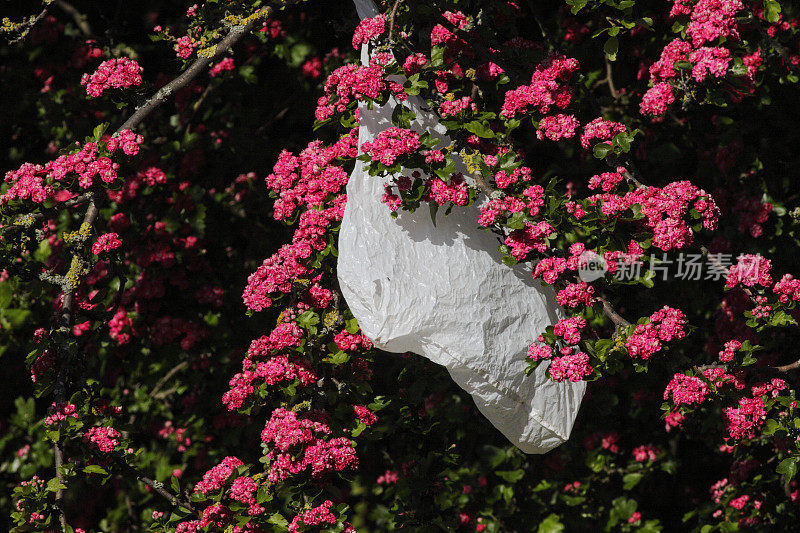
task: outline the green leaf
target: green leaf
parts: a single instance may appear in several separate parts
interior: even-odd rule
[[[612,36],[607,39],[604,45],[604,51],[607,58],[611,61],[616,61],[616,57],[618,52],[619,46],[619,42],[617,36]]]
[[[779,422],[773,419],[768,419],[765,424],[764,428],[762,432],[765,435],[773,435],[776,431],[780,429],[781,426]]]
[[[614,142],[626,153],[630,151],[630,140],[627,133],[623,132],[614,137]]]
[[[788,482],[796,475],[798,468],[797,462],[800,458],[796,457],[790,457],[780,462],[776,469],[776,473],[783,474]]]
[[[49,480],[46,489],[49,492],[56,492],[60,489],[62,490],[68,487],[63,483],[56,477]]]
[[[353,318],[346,321],[345,324],[346,329],[349,333],[354,335],[358,333],[359,329],[359,327],[357,319]]]
[[[280,531],[287,531],[289,523],[287,519],[280,514],[276,513],[271,515],[267,521],[268,523],[278,527]]]
[[[335,365],[340,365],[345,363],[350,360],[351,356],[345,352],[340,350],[333,354],[325,358],[324,361],[328,362]]]
[[[13,289],[9,282],[0,282],[0,309],[8,307],[11,303],[13,298]]]
[[[93,464],[86,466],[83,470],[83,472],[89,474],[97,474],[106,475],[109,473],[105,469],[98,465]]]
[[[790,315],[782,310],[778,310],[771,318],[770,316],[769,325],[772,326],[779,327],[789,325],[793,325],[797,324],[796,320]]]
[[[363,422],[359,422],[356,428],[351,432],[351,436],[354,438],[359,436],[367,427]]]
[[[309,309],[297,317],[297,324],[306,329],[308,329],[312,326],[318,324],[320,320],[318,315]]]
[[[432,48],[431,55],[431,65],[434,67],[439,67],[443,65],[444,46],[438,45]]]
[[[560,522],[558,514],[551,514],[543,520],[538,526],[537,533],[560,533],[564,531],[564,525]]]
[[[483,123],[478,121],[473,121],[465,124],[464,128],[468,131],[482,138],[491,138],[495,137],[494,132],[487,126]]]
[[[506,227],[516,230],[521,229],[525,227],[526,216],[524,212],[517,212],[507,219]]]
[[[596,158],[601,159],[605,158],[612,149],[611,144],[607,143],[599,143],[593,147],[593,153]]]
[[[767,0],[765,3],[765,13],[767,21],[771,23],[775,23],[778,22],[781,11],[781,6],[779,2],[775,0]]]
[[[623,486],[624,490],[630,490],[634,487],[640,482],[644,475],[640,473],[627,473],[623,478]]]
[[[506,481],[510,483],[516,483],[524,477],[524,470],[518,469],[519,470],[503,471],[496,471],[495,473],[500,477]]]
[[[567,0],[567,4],[571,6],[571,12],[574,16],[576,14],[587,4],[588,0]]]
[[[429,201],[429,207],[431,219],[434,226],[435,228],[436,226],[436,217],[439,207],[439,206],[435,201],[431,201],[430,203]]]

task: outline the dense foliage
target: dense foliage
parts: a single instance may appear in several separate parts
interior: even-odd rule
[[[800,438],[798,331],[800,200],[795,128],[800,62],[800,12],[793,2],[729,0],[383,1],[377,17],[359,21],[351,1],[211,0],[201,3],[48,1],[4,9],[0,53],[0,159],[6,178],[0,189],[0,398],[0,530],[47,531],[525,531],[791,530],[798,517]],[[415,355],[382,353],[361,333],[336,284],[337,233],[346,203],[345,185],[358,157],[383,184],[387,215],[424,208],[435,219],[474,203],[481,208],[474,226],[495,233],[505,264],[528,263],[533,278],[553,287],[568,316],[545,331],[529,351],[530,370],[545,363],[553,380],[590,381],[570,442],[547,454],[525,456],[493,428],[443,369]],[[358,109],[398,101],[391,126],[372,142],[358,145]],[[418,126],[409,98],[435,113],[448,134],[445,140]]]

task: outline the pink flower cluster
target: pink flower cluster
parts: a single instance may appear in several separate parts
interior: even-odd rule
[[[388,87],[383,78],[383,70],[380,64],[373,60],[366,66],[360,66],[352,64],[345,65],[333,71],[325,82],[325,96],[319,97],[315,114],[316,120],[324,120],[331,117],[336,112],[344,112],[346,108],[353,100],[361,101],[366,99],[377,99],[382,91]]]
[[[724,343],[724,349],[718,353],[719,360],[724,363],[732,361],[734,357],[736,351],[741,348],[742,344],[739,340],[732,340]]]
[[[773,208],[772,204],[768,202],[762,202],[760,196],[749,197],[742,195],[737,197],[731,212],[737,217],[737,230],[742,233],[748,232],[753,237],[760,237],[763,233],[763,229],[762,225],[767,219]]]
[[[501,170],[495,173],[494,178],[495,184],[502,189],[506,189],[520,182],[524,183],[528,182],[532,179],[530,167],[520,166],[509,172]],[[534,197],[542,200],[541,205],[543,205],[543,190],[540,185],[535,185],[536,189],[525,189],[524,196],[533,198]],[[538,209],[536,212],[532,212],[532,217],[538,213]]]
[[[703,47],[693,51],[689,57],[690,62],[693,63],[692,74],[695,80],[700,83],[704,82],[706,78],[709,74],[717,78],[722,77],[726,74],[729,65],[731,61],[731,55],[728,49],[720,47]]]
[[[570,138],[574,137],[576,130],[580,125],[574,115],[558,114],[549,116],[543,118],[539,123],[537,131],[537,139],[542,140],[546,138],[553,141],[557,141],[563,138]]]
[[[378,418],[372,410],[365,406],[355,405],[354,410],[356,416],[359,421],[367,426],[370,426],[377,422]]]
[[[111,251],[120,247],[122,244],[117,233],[110,232],[99,236],[92,246],[92,254],[99,255],[102,253]]]
[[[431,32],[431,44],[434,46],[445,44],[447,48],[446,51],[449,56],[455,55],[458,51],[466,49],[468,45],[462,38],[455,35],[440,24],[436,24]],[[455,12],[447,11],[442,14],[449,22],[460,29],[466,28],[466,17],[462,12],[458,11]]]
[[[526,223],[525,228],[512,231],[506,238],[504,242],[510,249],[510,254],[519,261],[525,259],[532,250],[535,249],[540,252],[544,252],[547,248],[545,241],[553,232],[553,227],[547,222],[541,221],[536,224]]]
[[[527,114],[531,106],[540,113],[547,114],[553,104],[560,109],[566,108],[572,100],[572,89],[567,85],[560,85],[569,80],[574,72],[580,68],[577,60],[556,54],[537,66],[532,76],[531,83],[506,92],[503,106],[500,115],[506,118],[513,118],[520,114]]]
[[[640,112],[645,115],[650,115],[659,116],[665,114],[670,104],[676,100],[671,85],[666,82],[660,82],[651,87],[645,94],[640,105]]]
[[[617,134],[628,131],[626,126],[621,123],[603,119],[601,116],[584,125],[584,132],[580,138],[581,146],[586,149],[591,148],[593,140],[603,141],[612,140]]]
[[[372,18],[364,18],[357,26],[352,39],[353,48],[357,50],[364,44],[365,44],[375,37],[381,34],[385,31],[385,24],[386,20],[385,15],[381,14]]]
[[[763,425],[766,418],[766,414],[764,402],[761,397],[754,398],[743,398],[739,400],[739,407],[729,407],[725,409],[725,416],[727,420],[727,426],[729,434],[733,439],[750,438],[755,438],[756,430]]]
[[[344,136],[330,149],[325,149],[318,143],[311,143],[307,151],[298,159],[292,159],[291,154],[283,154],[280,163],[276,164],[275,173],[266,178],[268,185],[281,196],[276,203],[276,218],[289,218],[299,206],[324,206],[324,209],[311,209],[302,213],[291,243],[281,247],[277,253],[264,261],[257,271],[249,277],[243,296],[246,305],[253,311],[258,311],[272,306],[274,293],[286,293],[291,291],[292,282],[308,274],[305,263],[317,251],[321,251],[327,246],[326,233],[328,227],[341,220],[344,212],[345,197],[341,192],[347,180],[347,173],[330,162],[339,157],[356,157],[357,129]]]
[[[752,287],[756,285],[767,287],[772,284],[772,279],[770,273],[772,265],[770,260],[758,254],[743,254],[737,257],[737,263],[729,269],[725,285],[729,288],[734,288],[740,284],[748,287]]]
[[[245,504],[249,506],[248,514],[254,516],[262,513],[265,509],[256,503],[255,494],[258,489],[258,485],[256,481],[250,477],[246,476],[240,476],[233,481],[230,488],[230,498]]]
[[[557,257],[547,257],[538,262],[534,268],[532,274],[534,279],[541,277],[546,284],[553,284],[558,279],[559,275],[567,269],[567,263],[566,259]]]
[[[227,57],[213,65],[209,72],[209,77],[217,77],[228,71],[232,71],[235,67],[233,58]]]
[[[127,155],[132,156],[139,154],[139,148],[143,141],[143,136],[130,130],[122,130],[120,133],[108,140],[106,147],[109,151],[113,153],[120,149]]]
[[[415,53],[408,56],[403,64],[403,68],[407,75],[411,76],[412,75],[419,72],[428,62],[427,58],[424,54],[420,53]]]
[[[680,39],[676,38],[664,47],[661,53],[660,59],[650,66],[649,71],[652,80],[656,82],[659,81],[665,81],[674,78],[678,74],[674,68],[675,63],[687,60],[687,55],[692,49],[691,45],[687,42]]]
[[[392,166],[398,156],[414,153],[419,147],[420,143],[420,135],[413,130],[392,126],[379,133],[373,141],[362,144],[361,149],[364,152],[369,154],[373,159],[378,161],[387,166]]]
[[[57,405],[53,403],[50,408],[51,413],[44,419],[45,426],[49,426],[57,424],[65,420],[69,417],[71,417],[77,420],[79,417],[76,411],[76,407],[74,404],[64,403]]]
[[[274,216],[276,220],[284,220],[292,217],[297,207],[315,208],[323,205],[330,196],[338,194],[347,183],[348,175],[342,168],[333,164],[337,158],[353,157],[356,149],[357,137],[357,129],[353,129],[349,134],[344,136],[335,144],[329,147],[324,147],[321,141],[312,141],[297,157],[287,151],[282,151],[273,169],[273,173],[267,176],[266,182],[271,191],[280,197],[275,201]]]
[[[108,453],[114,450],[115,447],[119,445],[120,433],[113,428],[100,426],[102,427],[97,427],[89,428],[83,435],[84,440],[91,444],[103,452]]]
[[[693,207],[699,214],[704,228],[712,230],[718,226],[719,209],[709,194],[686,181],[677,181],[669,184],[663,188],[653,187],[640,188],[620,196],[608,193],[595,195],[589,198],[590,204],[595,205],[598,201],[602,201],[601,211],[608,216],[624,211],[638,204],[641,212],[645,217],[645,223],[653,232],[653,245],[665,251],[685,247],[693,242],[693,229],[683,220]]]
[[[399,479],[399,475],[398,471],[391,470],[387,470],[385,473],[377,478],[376,483],[380,485],[382,484],[387,485],[392,484],[396,484]]]
[[[336,345],[340,350],[345,351],[368,350],[372,348],[373,344],[367,337],[362,334],[350,334],[347,330],[343,330],[334,337],[334,341]]]
[[[181,59],[186,59],[191,56],[196,46],[189,35],[185,35],[176,40],[175,44],[173,48],[176,53],[177,57]]]
[[[428,195],[430,200],[439,205],[444,205],[451,202],[456,205],[463,206],[469,204],[469,187],[462,175],[458,173],[454,173],[451,177],[449,184],[438,178],[432,178],[429,182],[430,189]]]
[[[615,172],[607,172],[597,175],[591,177],[588,184],[590,189],[594,189],[601,188],[603,192],[609,193],[621,183],[624,179],[624,174],[626,170],[624,167],[618,167]]]
[[[676,406],[698,404],[702,403],[708,391],[708,386],[705,381],[697,377],[685,375],[681,373],[676,373],[665,389],[663,396],[665,400],[669,400],[672,396],[672,401]]]
[[[626,341],[626,346],[631,357],[647,360],[654,354],[661,350],[663,342],[667,342],[685,337],[684,329],[686,324],[684,314],[679,310],[666,306],[651,315],[648,323],[636,325],[633,332]]]
[[[140,74],[143,69],[136,61],[126,58],[105,60],[92,75],[84,74],[81,79],[81,85],[86,86],[86,92],[89,97],[98,97],[102,95],[105,90],[124,88],[141,85],[142,79]]]
[[[679,76],[675,68],[676,63],[686,61],[692,64],[692,76],[699,83],[705,82],[709,74],[717,78],[725,76],[732,60],[730,49],[717,46],[702,46],[706,43],[714,44],[721,38],[731,41],[739,41],[738,24],[735,14],[745,8],[740,0],[699,0],[693,7],[689,1],[675,0],[670,16],[678,16],[689,15],[690,20],[686,30],[691,42],[675,39],[665,46],[658,61],[649,67],[652,86],[645,94],[639,108],[643,114],[661,116],[675,100],[672,87],[666,82]],[[747,76],[752,84],[757,68],[761,63],[759,52],[742,57],[748,69]]]
[[[643,462],[654,461],[661,452],[660,448],[650,445],[641,445],[633,449],[632,453],[635,460],[639,462]]]
[[[231,456],[227,456],[220,463],[209,470],[203,475],[203,479],[194,486],[194,493],[200,495],[207,495],[222,488],[235,469],[244,464],[238,458]]]
[[[588,307],[592,305],[594,301],[594,288],[583,281],[579,283],[571,283],[557,293],[556,298],[558,303],[564,307],[575,308],[582,305]]]
[[[551,347],[544,343],[544,337],[539,336],[538,340],[530,345],[527,356],[534,362],[552,358],[553,352]]]
[[[325,424],[308,419],[298,419],[297,413],[279,407],[272,414],[261,435],[262,440],[268,444],[274,443],[274,447],[267,455],[270,467],[268,478],[271,482],[283,481],[291,475],[296,475],[310,468],[312,477],[316,477],[331,472],[357,468],[358,462],[352,442],[346,438],[335,438],[327,441],[323,438],[331,434],[331,429]]]
[[[743,10],[744,6],[740,0],[699,0],[692,9],[690,17],[690,22],[686,30],[687,34],[691,36],[693,46],[698,47],[707,42],[713,42],[720,38],[725,38],[729,40],[739,40],[738,25],[736,18],[737,12]]]
[[[581,317],[569,317],[571,318],[561,319],[555,324],[553,332],[557,337],[561,337],[567,345],[577,345],[581,338],[580,330],[586,326],[586,321]]]
[[[23,164],[18,170],[6,172],[5,182],[12,184],[0,198],[3,204],[15,199],[28,199],[39,204],[57,193],[55,182],[68,183],[76,173],[78,185],[84,189],[91,187],[96,177],[106,183],[112,183],[118,176],[119,165],[106,156],[100,156],[98,143],[88,142],[75,153],[61,156],[43,165]],[[126,155],[135,155],[139,150],[139,145],[143,139],[141,135],[136,135],[127,130],[107,142],[106,147],[112,153],[121,145]]]
[[[796,302],[800,301],[800,279],[795,279],[792,275],[787,273],[777,282],[775,284],[772,291],[779,296],[779,301],[784,304],[789,303],[790,300]]]
[[[462,98],[450,101],[445,101],[441,103],[439,108],[440,114],[443,118],[457,115],[467,110],[471,110],[473,113],[478,111],[476,105],[469,96],[464,96]]]
[[[301,526],[320,526],[324,527],[326,524],[332,526],[336,525],[337,521],[336,517],[331,511],[333,504],[331,500],[326,500],[323,504],[306,510],[295,516],[290,524],[288,529],[290,533],[295,533],[299,532]],[[347,528],[351,531],[355,531],[353,528]]]
[[[568,379],[573,382],[579,382],[592,373],[593,369],[589,364],[589,356],[581,351],[573,354],[553,358],[548,370],[551,376],[555,381],[560,382]]]
[[[230,412],[241,407],[246,399],[250,397],[255,391],[256,383],[261,382],[271,386],[283,382],[290,383],[297,379],[299,386],[306,386],[317,381],[317,376],[307,362],[301,359],[291,360],[285,355],[278,355],[262,362],[255,362],[248,356],[243,361],[243,370],[232,377],[229,383],[230,389],[223,394],[222,400]]]

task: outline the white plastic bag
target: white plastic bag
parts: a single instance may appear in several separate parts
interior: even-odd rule
[[[428,209],[400,213],[397,219],[391,218],[389,208],[381,201],[384,179],[369,176],[357,161],[347,186],[347,202],[339,236],[338,279],[346,301],[364,333],[380,349],[390,352],[414,352],[446,367],[456,383],[471,394],[479,410],[513,443],[526,453],[545,453],[568,439],[585,389],[585,383],[555,383],[545,375],[546,365],[540,365],[529,378],[524,373],[527,348],[545,328],[564,316],[551,291],[532,279],[529,268],[510,268],[500,262],[497,238],[477,227],[478,206],[455,207],[447,217],[440,213],[434,227]],[[384,107],[360,105],[359,146],[392,125],[391,114],[398,102],[391,100]],[[412,126],[418,133],[426,130],[448,142],[444,129],[431,114],[420,110],[420,100],[412,97],[406,103],[418,117]],[[355,0],[361,18],[379,14],[370,0]],[[368,61],[366,44],[362,50],[362,62]]]

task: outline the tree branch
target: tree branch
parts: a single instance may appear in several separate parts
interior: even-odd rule
[[[163,483],[150,478],[133,466],[129,464],[121,458],[114,454],[110,454],[113,460],[123,471],[149,487],[158,494],[170,502],[173,506],[180,507],[191,512],[199,515],[197,509],[193,506],[191,502],[173,494],[165,488]]]
[[[23,41],[27,36],[33,28],[47,13],[53,0],[45,0],[45,4],[41,12],[34,18],[29,20],[21,25],[22,27],[22,31],[20,35],[13,39],[8,42],[12,45]]]
[[[35,223],[44,219],[47,213],[43,212],[37,212],[35,213],[28,213],[18,216],[15,223],[9,226],[3,227],[0,231],[0,236],[31,228]],[[93,198],[94,193],[90,192],[55,205],[55,207],[62,208],[67,208],[79,205]]]
[[[771,367],[774,369],[780,372],[788,372],[800,368],[800,359],[791,363],[786,365]]]
[[[629,322],[616,312],[610,303],[604,297],[597,296],[596,299],[602,303],[604,313],[610,318],[617,328],[622,327],[626,327],[632,324]]]
[[[159,390],[178,372],[189,365],[187,361],[182,361],[166,373],[153,388],[149,394],[150,399],[151,398],[155,397]]]
[[[396,14],[399,6],[402,0],[396,0],[390,15],[389,31],[388,34],[391,42],[393,38],[393,29],[394,27]]]
[[[127,129],[133,129],[141,123],[147,116],[164,103],[176,92],[187,85],[214,61],[223,55],[254,27],[256,23],[264,17],[270,16],[275,9],[272,5],[268,5],[255,12],[246,23],[232,27],[227,36],[215,46],[214,52],[197,58],[190,67],[166,85],[157,91],[146,103],[139,107],[117,130],[115,134]],[[286,1],[286,4],[295,3],[299,0]]]
[[[78,29],[82,32],[84,36],[89,37],[92,35],[92,30],[90,25],[89,25],[87,16],[78,11],[75,7],[63,0],[56,0],[56,4],[66,13],[72,17]]]

